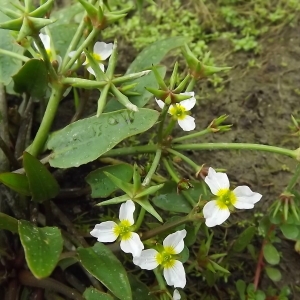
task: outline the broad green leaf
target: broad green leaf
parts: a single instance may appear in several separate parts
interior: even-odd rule
[[[136,58],[131,64],[127,70],[126,74],[134,73],[148,69],[151,69],[153,65],[157,65],[166,55],[171,50],[182,46],[190,40],[190,38],[184,37],[172,37],[162,40],[160,40],[148,46],[141,51]]]
[[[128,276],[131,287],[132,293],[132,299],[135,300],[158,300],[154,293],[151,293],[151,290],[148,288],[149,287],[137,279],[137,277],[132,275],[133,274],[128,273]]]
[[[133,169],[131,165],[127,164],[117,164],[119,165],[108,166],[95,170],[88,174],[85,180],[90,186],[92,190],[92,195],[91,193],[92,198],[106,198],[111,194],[119,188],[103,173],[107,172],[113,175],[126,182],[130,182],[133,174]]]
[[[45,227],[41,228],[37,227],[29,222],[24,220],[20,220],[18,228],[21,242],[24,249],[26,261],[30,270],[36,278],[44,278],[50,276],[52,272],[56,266],[63,248],[63,241],[60,230],[56,227]]]
[[[280,224],[280,229],[285,237],[289,239],[296,239],[298,237],[299,233],[299,229],[297,225],[291,224],[282,224],[281,226]]]
[[[77,250],[81,264],[85,267],[84,268],[96,278],[105,286],[118,298],[124,300],[131,300],[132,298],[131,290],[129,282],[127,277],[127,273],[122,264],[115,256],[106,246],[101,243],[97,242],[93,247],[89,248],[85,248],[79,247]]]
[[[72,123],[61,130],[52,134],[48,140],[47,147],[53,151],[50,160],[50,165],[56,167],[63,168],[76,167],[94,160],[111,149],[123,140],[129,137],[145,131],[151,128],[158,119],[159,113],[154,110],[141,108],[138,112],[134,112],[127,110],[123,110],[102,114],[98,117],[95,116]]]
[[[244,281],[239,279],[235,284],[240,298],[240,300],[245,300],[246,298],[245,299],[246,283]]]
[[[113,297],[107,293],[101,292],[98,290],[94,288],[87,288],[83,294],[83,297],[87,300],[113,300]]]
[[[0,213],[0,229],[3,230],[8,230],[12,232],[13,233],[18,233],[18,220],[8,215],[1,212]]]
[[[22,65],[22,61],[18,59],[2,54],[0,54],[0,82],[4,84],[4,85],[8,85],[11,81],[11,76],[15,74],[20,69]],[[19,54],[22,54],[24,50],[20,45],[16,43],[15,39],[14,39],[10,30],[0,29],[0,48],[9,51]],[[15,9],[10,3],[11,1],[6,0],[2,0],[0,5],[11,9]],[[5,15],[0,11],[0,23],[10,20],[10,18]]]
[[[138,96],[130,96],[128,97],[130,101],[134,104],[139,107],[144,107],[149,101],[153,96],[150,92],[145,89],[145,87],[156,89],[160,88],[156,80],[153,72],[150,72],[150,73],[144,76],[134,80],[130,81],[130,84],[134,84],[135,82],[136,86],[131,90],[129,91],[134,92],[135,92],[139,94]],[[123,107],[117,100],[113,99],[111,99],[105,108],[105,112],[113,111],[118,110],[123,108]],[[166,73],[166,67],[162,66],[158,66],[157,70],[161,77],[164,78]]]
[[[56,50],[58,55],[62,57],[64,56],[69,45],[77,30],[78,26],[78,24],[72,23],[67,26],[64,24],[59,24],[58,26],[56,21],[54,24],[55,25],[50,28],[51,35],[54,42],[55,50]],[[62,17],[63,20],[66,17]]]
[[[31,59],[23,65],[19,72],[12,77],[14,82],[14,90],[18,93],[27,93],[34,97],[40,98],[45,96],[48,86],[48,80],[47,69],[44,62],[38,59]]]
[[[23,174],[13,173],[8,172],[6,173],[1,173],[0,176],[0,182],[7,186],[13,190],[21,194],[26,196],[30,196],[31,194],[28,181],[27,176]]]
[[[264,246],[263,251],[264,257],[267,262],[272,265],[275,265],[279,263],[280,261],[280,256],[277,250],[272,244],[269,243]]]
[[[177,194],[177,185],[173,181],[165,182],[164,188],[160,189],[158,195],[153,198],[152,201],[156,206],[164,210],[169,211],[186,213],[190,212],[192,208],[190,204],[184,197],[181,193]],[[203,193],[203,185],[198,182],[190,182],[194,187],[187,190],[186,192],[194,199],[196,204],[199,198]]]
[[[24,151],[23,158],[23,163],[24,167],[28,180],[33,200],[39,202],[53,198],[58,194],[59,190],[59,186],[56,180],[53,176],[48,170],[38,159],[34,157],[30,154]]]
[[[266,273],[271,280],[275,282],[277,282],[281,280],[282,276],[281,271],[277,269],[272,267],[266,266],[265,269]]]
[[[256,227],[252,226],[247,228],[238,236],[238,237],[235,241],[232,249],[236,252],[242,252],[251,242],[252,238],[253,238],[256,231]]]

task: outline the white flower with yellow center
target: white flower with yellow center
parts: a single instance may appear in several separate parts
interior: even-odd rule
[[[102,62],[106,60],[112,53],[113,45],[112,43],[107,44],[104,42],[96,42],[93,49],[93,53],[91,54],[95,60],[99,65],[100,69],[104,72],[105,69],[103,64]],[[87,71],[88,69],[88,72],[95,76],[95,73],[91,66],[88,66]],[[87,65],[89,63],[87,58],[86,60],[83,64],[83,65]]]
[[[225,173],[216,172],[213,168],[209,167],[208,174],[205,178],[206,184],[210,187],[211,193],[218,197],[214,200],[210,201],[205,205],[203,209],[203,214],[205,219],[205,224],[209,227],[211,227],[222,224],[230,216],[230,212],[229,208],[233,206],[238,209],[250,209],[254,208],[254,204],[260,200],[262,196],[261,194],[254,192],[247,186],[238,186],[232,191],[229,189],[230,185],[228,177]]]
[[[120,221],[119,224],[112,221],[108,221],[97,224],[93,230],[89,233],[93,236],[96,237],[99,242],[114,242],[119,236],[121,241],[120,244],[121,249],[126,253],[132,253],[133,256],[139,256],[144,248],[144,246],[140,239],[139,235],[131,230],[134,223],[133,215],[135,208],[134,202],[132,200],[128,200],[120,206],[119,216]]]
[[[163,244],[163,249],[159,252],[154,249],[148,249],[142,251],[140,257],[133,257],[133,263],[137,265],[143,269],[150,270],[154,269],[160,265],[163,267],[163,273],[166,280],[167,284],[171,286],[183,288],[186,284],[186,277],[184,268],[182,262],[176,260],[176,254],[178,254],[183,250],[184,246],[184,239],[186,235],[186,230],[181,230],[169,235],[164,239]]]
[[[196,102],[196,100],[194,96],[194,92],[187,92],[183,93],[180,93],[180,95],[184,95],[191,96],[191,98],[187,99],[175,104],[175,105],[171,104],[169,108],[168,112],[173,118],[177,120],[180,127],[185,131],[190,131],[195,129],[195,118],[191,117],[188,112],[195,106]],[[165,103],[161,100],[154,98],[161,109],[165,106]]]

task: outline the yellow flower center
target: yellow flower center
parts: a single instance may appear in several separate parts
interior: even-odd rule
[[[171,106],[169,111],[172,116],[176,117],[176,119],[178,119],[183,120],[187,114],[185,107],[184,107],[179,103],[174,104],[176,105]]]
[[[217,205],[218,205],[220,209],[226,209],[228,206],[233,205],[234,205],[237,200],[236,196],[235,195],[231,190],[227,189],[220,189],[217,194]]]
[[[131,235],[131,231],[130,226],[131,228],[130,222],[127,220],[123,220],[116,226],[115,226],[113,230],[115,235],[118,236],[120,236],[122,240],[126,240],[130,239]]]
[[[102,61],[102,59],[100,55],[96,53],[93,53],[92,55],[94,59],[98,62]]]
[[[158,264],[163,266],[165,268],[170,268],[174,266],[175,262],[174,255],[176,254],[173,247],[169,246],[163,248],[165,249],[161,252],[157,254],[155,258]]]

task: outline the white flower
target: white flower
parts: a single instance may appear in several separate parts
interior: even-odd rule
[[[188,113],[195,105],[196,104],[196,100],[194,96],[194,92],[186,92],[184,93],[179,93],[182,95],[187,95],[192,97],[190,98],[182,101],[173,105],[171,104],[169,108],[168,113],[172,115],[178,122],[179,126],[185,131],[190,131],[195,129],[195,118],[191,117]],[[161,100],[154,98],[161,109],[164,107],[165,103]]]
[[[173,293],[173,295],[172,300],[180,300],[181,298],[181,296],[178,290],[176,288]]]
[[[111,43],[107,44],[103,42],[96,42],[94,46],[92,55],[96,62],[97,61],[98,63],[100,68],[104,73],[104,66],[102,62],[108,58],[112,53],[113,48],[113,44]],[[88,69],[88,72],[95,76],[95,73],[91,66],[88,66],[87,71]],[[86,61],[82,64],[84,65],[88,64],[88,59],[86,59]]]
[[[43,44],[49,58],[51,62],[54,60],[53,57],[53,55],[51,51],[51,42],[50,37],[46,34],[40,33],[39,36]],[[58,55],[57,54],[56,60],[57,60],[60,65],[62,61],[62,58]],[[37,50],[38,48],[35,42],[34,41],[34,45]]]
[[[140,239],[139,235],[132,231],[131,227],[134,223],[133,215],[135,208],[134,202],[131,200],[127,200],[126,203],[123,203],[120,208],[119,215],[120,223],[118,224],[112,221],[108,221],[97,224],[93,230],[89,233],[93,236],[96,237],[99,242],[113,242],[120,236],[121,241],[120,246],[123,251],[127,253],[132,253],[133,256],[139,256],[144,248],[144,246]]]
[[[185,271],[182,263],[174,258],[178,254],[183,250],[184,246],[184,239],[186,235],[186,230],[181,230],[169,235],[164,239],[163,244],[163,249],[159,252],[153,249],[142,250],[140,257],[133,257],[133,263],[137,265],[143,269],[151,270],[155,268],[160,265],[163,267],[163,273],[166,280],[167,284],[171,286],[183,288],[186,284],[186,280]]]
[[[206,219],[205,224],[209,227],[211,227],[222,224],[230,215],[229,207],[232,206],[239,209],[252,209],[255,203],[261,199],[262,195],[256,192],[252,192],[248,186],[242,186],[236,187],[232,192],[229,188],[230,184],[228,178],[226,174],[217,172],[212,168],[210,167],[208,171],[208,174],[205,178],[205,182],[209,187],[212,193],[218,197],[214,200],[210,201],[204,206],[203,211],[204,218]]]

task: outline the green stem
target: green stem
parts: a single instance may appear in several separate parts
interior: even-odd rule
[[[144,186],[148,186],[150,184],[152,177],[154,174],[156,170],[161,158],[162,150],[159,148],[157,148],[155,156],[151,166],[142,184]]]
[[[180,158],[188,164],[197,172],[199,171],[200,167],[190,159],[186,156],[179,152],[169,148],[168,147],[167,151],[175,156],[179,157]]]
[[[46,110],[39,128],[37,133],[32,143],[29,147],[29,153],[34,156],[36,157],[41,151],[47,139],[50,130],[57,111],[58,106],[62,95],[63,90],[63,86],[58,85],[60,86],[53,86],[52,91]]]
[[[160,269],[159,268],[155,268],[153,271],[157,280],[160,290],[160,292],[164,291],[166,293],[160,294],[160,300],[168,300],[168,298],[166,294],[167,292],[167,290],[164,278],[163,277]]]
[[[297,154],[296,150],[291,150],[274,146],[246,143],[200,143],[198,144],[189,144],[173,145],[172,148],[176,150],[250,150],[270,152],[275,154],[279,154],[291,157],[296,159],[297,158]]]
[[[169,107],[170,106],[166,105],[163,108],[163,109],[160,116],[160,120],[158,132],[158,141],[160,144],[163,138],[163,130],[164,124],[166,117]]]
[[[300,174],[300,163],[299,163],[296,168],[295,172],[290,180],[288,185],[286,189],[285,188],[285,192],[290,193],[291,193],[292,188],[293,189],[297,182],[299,178]]]
[[[97,117],[99,117],[103,111],[105,107],[107,100],[107,96],[110,88],[110,84],[108,82],[107,85],[106,84],[101,92],[100,96],[98,100],[97,111]]]
[[[69,61],[66,65],[66,66],[62,68],[62,72],[64,73],[66,71],[71,68],[75,61],[76,61],[83,51],[83,49],[87,47],[94,39],[99,32],[99,29],[95,28],[93,28],[93,29],[85,40],[79,47],[76,51],[72,58]]]
[[[3,54],[11,57],[16,58],[24,62],[26,62],[30,60],[28,57],[22,55],[6,50],[0,48],[0,54]]]
[[[75,87],[85,88],[88,89],[92,89],[103,88],[108,83],[105,81],[98,81],[86,79],[83,79],[74,77],[66,77],[61,80],[61,83],[67,85],[71,85]]]
[[[39,35],[33,37],[36,45],[38,49],[38,50],[42,57],[44,62],[45,62],[47,69],[50,75],[51,79],[56,81],[57,80],[57,76],[56,72],[53,67],[50,60],[46,50],[43,43],[40,38]]]
[[[181,225],[194,220],[188,215],[186,216],[168,223],[165,223],[164,225],[157,227],[142,234],[141,239],[142,240],[146,240],[151,238],[157,235],[176,227],[180,225]]]
[[[140,146],[135,146],[124,148],[119,148],[113,149],[107,152],[103,155],[102,154],[101,158],[106,157],[124,156],[131,155],[139,154],[150,153],[156,152],[156,151],[158,147],[157,145],[144,145]]]
[[[191,139],[199,137],[209,133],[213,132],[211,128],[207,128],[203,130],[198,132],[182,136],[183,137],[176,138],[171,141],[174,143],[175,143],[183,141],[189,139]]]
[[[163,137],[165,137],[169,135],[172,131],[176,123],[176,120],[172,118],[167,127],[163,133]]]
[[[141,207],[138,218],[133,227],[133,231],[137,231],[140,227],[144,219],[145,213],[145,209],[142,207]]]

